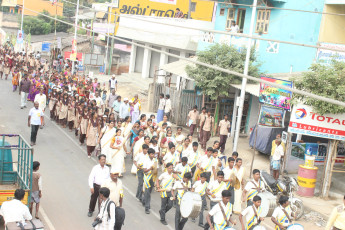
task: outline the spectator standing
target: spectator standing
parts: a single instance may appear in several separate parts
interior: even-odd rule
[[[160,96],[159,104],[157,114],[157,123],[161,122],[163,119],[165,105],[165,101],[164,94],[161,93]]]
[[[40,88],[40,93],[35,96],[34,101],[39,103],[39,107],[44,113],[47,103],[47,98],[45,94],[44,93],[44,88]]]
[[[95,208],[99,194],[99,191],[101,186],[104,182],[105,180],[109,178],[110,170],[109,172],[109,167],[105,165],[106,161],[106,155],[102,154],[98,156],[99,162],[99,164],[95,165],[92,170],[89,176],[89,185],[91,193],[91,195],[89,207],[88,217],[91,217],[95,209]]]
[[[109,81],[109,89],[110,91],[114,90],[117,91],[117,83],[118,83],[116,78],[115,80],[115,74],[113,74],[111,79]]]
[[[121,120],[123,120],[128,116],[130,116],[130,107],[128,101],[129,101],[128,98],[124,98],[124,102],[121,104],[119,114]]]
[[[30,213],[33,214],[33,204],[35,203],[36,205],[35,218],[39,219],[38,218],[38,214],[40,202],[40,198],[42,197],[42,178],[39,172],[38,171],[40,167],[40,163],[38,161],[34,161],[33,164],[32,183],[32,189],[31,198],[32,198],[30,206]]]
[[[234,20],[231,22],[230,32],[235,33],[239,33],[240,32],[240,28],[239,27]]]
[[[176,8],[176,12],[174,17],[177,18],[183,18],[184,16],[183,12],[178,8]]]
[[[200,129],[198,139],[199,142],[201,142],[203,137],[202,136],[202,132],[201,128],[202,124],[204,121],[207,114],[206,111],[206,107],[203,107],[200,115],[199,116],[199,125]]]
[[[1,215],[3,216],[5,223],[5,227],[8,223],[13,222],[24,222],[27,220],[32,220],[32,217],[27,206],[20,201],[23,200],[23,199],[25,195],[25,191],[22,189],[16,189],[14,195],[14,199],[10,201],[6,201],[2,203],[1,210]]]
[[[112,112],[114,112],[115,118],[118,122],[120,112],[120,108],[122,103],[121,102],[121,96],[118,96],[116,100],[113,102],[112,107]]]
[[[171,103],[170,96],[171,95],[167,94],[165,100],[165,101],[164,115],[166,115],[168,119],[170,119],[170,115],[172,108]]]
[[[33,108],[29,111],[28,120],[28,127],[32,126],[31,127],[31,145],[35,145],[36,143],[36,141],[38,130],[40,126],[44,126],[44,116],[43,112],[39,107],[39,106],[38,102],[34,102],[34,108]]]
[[[29,92],[30,92],[31,83],[32,82],[27,79],[27,75],[25,74],[23,78],[20,82],[19,87],[19,92],[21,96],[21,109],[26,108],[27,102],[27,97]]]
[[[225,147],[229,132],[230,132],[230,122],[228,120],[228,116],[226,115],[224,115],[224,119],[219,122],[218,131],[220,139],[220,145],[219,143],[221,153],[224,153]]]
[[[112,89],[110,94],[107,100],[107,104],[108,108],[111,108],[112,107],[114,102],[118,97],[120,95],[117,95],[115,89]]]
[[[284,157],[284,150],[281,144],[281,139],[277,139],[276,141],[275,139],[276,147],[274,153],[271,160],[271,164],[273,172],[273,176],[277,181],[279,177],[281,158],[283,155]]]
[[[195,128],[196,128],[198,119],[199,119],[199,112],[197,111],[197,107],[196,105],[192,108],[194,109],[190,111],[187,118],[188,119],[187,123],[190,128],[190,135],[193,136]]]
[[[201,126],[202,137],[201,144],[202,149],[204,149],[205,151],[207,142],[210,138],[211,134],[211,130],[213,126],[214,122],[214,118],[211,116],[211,112],[209,111],[207,111],[207,115],[205,117],[203,122]]]

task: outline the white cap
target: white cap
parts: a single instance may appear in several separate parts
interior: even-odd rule
[[[129,99],[128,98],[124,98],[124,101],[128,101]]]
[[[111,170],[111,174],[120,174],[119,170],[118,170],[114,167],[112,167]]]
[[[115,77],[115,74],[113,74],[112,77]]]

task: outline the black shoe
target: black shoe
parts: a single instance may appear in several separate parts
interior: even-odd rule
[[[164,225],[168,225],[168,223],[164,220],[160,220],[160,222]]]
[[[21,107],[22,110],[24,107]]]
[[[150,210],[145,210],[145,212],[146,214],[150,214]]]
[[[194,223],[196,222],[196,219],[194,218],[193,217],[191,221]]]
[[[200,223],[197,225],[202,228],[204,228],[204,225]]]
[[[94,212],[88,212],[87,216],[90,217],[92,217],[93,213]]]

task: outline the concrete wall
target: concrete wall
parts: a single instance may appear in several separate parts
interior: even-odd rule
[[[174,57],[169,56],[168,59],[168,63],[174,62],[180,60]],[[176,55],[180,55],[180,52],[176,50],[170,49],[169,48],[169,53],[175,54]]]
[[[16,14],[12,14],[8,13],[0,12],[0,27],[17,28],[19,28],[20,24],[19,22],[18,24],[18,15]]]
[[[159,69],[160,59],[160,53],[156,52],[154,52],[152,51],[151,55],[150,72],[149,76],[152,77],[154,77],[155,72],[155,68]],[[159,49],[159,50],[162,48],[154,46],[153,47],[155,49]]]
[[[322,18],[322,22],[320,32],[320,36],[319,41],[328,43],[345,44],[345,34],[343,30],[344,30],[345,24],[345,18],[344,16],[332,15],[328,15],[324,14]],[[345,5],[343,4],[341,5],[325,5],[324,12],[331,13],[341,14],[345,14]]]
[[[142,71],[143,64],[144,48],[140,47],[137,47],[136,55],[135,68],[135,72],[137,72],[141,73]]]

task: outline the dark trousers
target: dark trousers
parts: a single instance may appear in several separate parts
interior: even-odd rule
[[[137,172],[138,184],[136,196],[140,201],[142,201],[143,191],[143,178],[144,176],[142,168],[141,170],[138,170]]]
[[[31,125],[31,142],[35,144],[36,143],[36,139],[39,127],[39,125]]]
[[[192,175],[193,177],[196,169],[196,166],[195,166],[191,168]]]
[[[203,213],[205,209],[207,206],[206,195],[204,195],[200,198],[202,198],[202,205],[201,210],[199,214],[199,224],[203,224],[203,217],[204,219]]]
[[[220,202],[216,202],[210,201],[210,210],[217,204]]]
[[[170,201],[171,193],[172,192],[167,192],[167,197],[163,198],[161,198],[161,207],[160,212],[159,210],[161,220],[165,220],[165,216],[167,212],[171,209],[173,205],[173,201],[171,199]]]
[[[88,156],[91,156],[92,152],[95,150],[95,146],[87,146],[87,152]]]
[[[234,187],[230,186],[228,190],[231,192],[231,196],[230,201],[231,204],[234,204],[235,195],[234,192]]]
[[[219,144],[221,153],[224,153],[225,149],[225,147],[227,139],[227,135],[220,135],[220,143]]]
[[[151,187],[149,188],[145,188],[144,197],[145,210],[149,210],[150,209],[151,193],[154,186],[153,180],[151,176],[150,182],[149,180],[149,183]]]
[[[210,182],[211,172],[205,172],[206,176],[206,181],[209,182]]]
[[[178,203],[176,207],[175,218],[175,230],[183,230],[183,228],[185,224],[188,220],[188,218],[183,218],[181,215],[180,209],[180,205]]]
[[[193,136],[194,132],[195,129],[197,125],[195,124],[191,124],[190,127],[190,135]]]
[[[201,132],[203,133],[202,136],[201,145],[202,149],[206,149],[207,142],[210,138],[211,133],[210,131],[206,131],[202,130]]]
[[[85,138],[86,138],[86,134],[80,134],[79,140],[81,144],[84,144]]]
[[[98,198],[99,194],[99,190],[101,186],[94,183],[93,185],[94,191],[94,192],[91,196],[89,207],[89,212],[94,212],[95,208]]]

